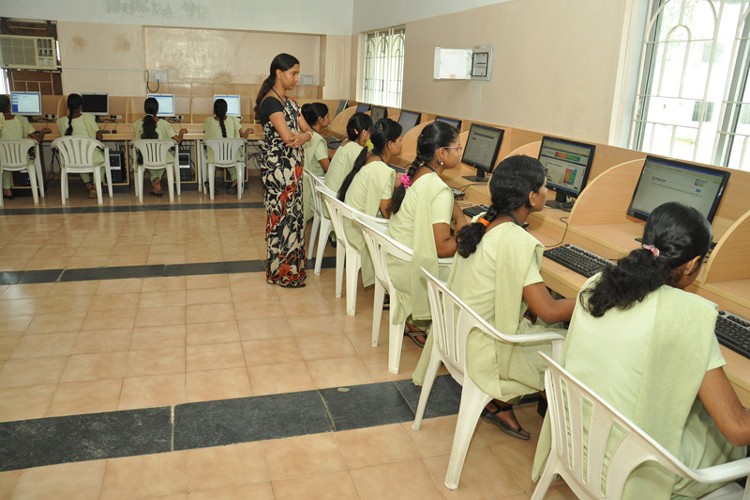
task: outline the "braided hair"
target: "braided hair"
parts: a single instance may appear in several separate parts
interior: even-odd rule
[[[299,60],[290,54],[282,53],[276,56],[272,61],[270,67],[269,75],[262,83],[258,94],[256,98],[256,104],[254,110],[256,117],[260,115],[260,107],[265,95],[269,92],[276,82],[276,70],[286,71],[299,64]]]
[[[376,155],[381,155],[389,142],[395,141],[401,136],[402,128],[398,123],[387,118],[377,121],[370,130],[370,139],[373,145],[372,153]],[[354,162],[352,169],[344,180],[338,193],[338,199],[344,202],[346,193],[354,178],[365,164],[369,151],[364,147]]]
[[[219,122],[222,135],[223,139],[227,137],[227,133],[225,123],[228,106],[226,101],[222,98],[215,100],[213,110],[214,114],[217,118]]]
[[[419,167],[432,161],[436,153],[440,148],[447,147],[457,140],[458,136],[458,130],[447,123],[441,122],[433,122],[425,127],[420,134],[417,141],[417,145],[416,156],[406,173],[409,179],[413,179]],[[399,184],[394,191],[391,201],[390,207],[390,211],[393,215],[398,212],[405,196],[406,188],[403,184]]]
[[[75,111],[82,108],[82,97],[78,94],[69,94],[67,99],[68,117],[68,124],[67,128],[64,133],[65,136],[71,136],[73,132],[73,115]]]
[[[143,118],[141,139],[158,139],[158,134],[156,130],[156,121],[155,117],[158,113],[159,105],[157,99],[150,97],[144,101],[144,111],[147,115]]]
[[[493,172],[489,186],[491,197],[491,205],[483,217],[484,221],[491,222],[498,216],[511,214],[516,210],[523,207],[530,208],[529,199],[529,193],[538,191],[544,185],[545,177],[545,170],[539,160],[525,155],[516,155],[504,159]],[[462,257],[466,258],[474,252],[484,235],[486,227],[478,221],[463,227],[456,236],[457,246],[457,251]]]
[[[696,209],[676,202],[667,202],[654,209],[646,223],[642,239],[642,247],[634,250],[618,261],[617,265],[606,267],[595,285],[580,294],[580,304],[595,317],[601,317],[611,308],[627,309],[644,299],[648,294],[664,285],[677,286],[680,280],[679,267],[697,257],[702,261],[709,249],[712,236],[711,227],[706,218]]]

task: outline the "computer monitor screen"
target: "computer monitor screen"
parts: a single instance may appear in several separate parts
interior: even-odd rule
[[[81,94],[83,110],[84,113],[101,116],[109,115],[109,103],[108,94]]]
[[[450,118],[438,116],[435,118],[435,122],[443,122],[448,124],[460,131],[461,127],[461,120],[458,120]]]
[[[387,118],[387,108],[380,106],[372,106],[371,111],[371,118],[374,123],[382,119]]]
[[[691,164],[674,160],[648,156],[645,162],[631,201],[627,211],[628,215],[645,220],[656,207],[670,201],[679,202],[695,208],[704,215],[709,222],[713,220],[731,173],[727,170],[720,170]]]
[[[407,132],[420,123],[421,117],[421,113],[417,113],[412,111],[402,110],[398,122],[402,128],[402,135],[405,135]]]
[[[39,92],[11,92],[11,112],[14,114],[30,116],[39,116],[42,114],[41,109],[41,97]]]
[[[241,116],[240,95],[214,95],[214,101],[220,99],[224,99],[227,103],[227,116]]]
[[[485,174],[491,173],[496,161],[504,134],[504,130],[477,124],[472,124],[467,139],[462,158],[462,163],[475,167],[477,171],[477,176],[465,176],[464,178],[473,182],[486,182]]]
[[[593,145],[545,136],[542,140],[538,158],[546,170],[547,180],[547,186],[556,191],[556,202],[567,202],[567,196],[577,197],[586,185],[594,155],[595,149]]]
[[[370,110],[370,104],[366,103],[358,103],[356,109],[356,113],[363,113],[369,110]]]
[[[345,99],[340,99],[342,100],[339,100],[337,108],[334,117],[340,113],[349,106],[349,101]]]
[[[175,102],[173,94],[148,94],[147,98],[154,98],[157,100],[159,109],[158,110],[157,116],[162,117],[171,117],[175,115]]]

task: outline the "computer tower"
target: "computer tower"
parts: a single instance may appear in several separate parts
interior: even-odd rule
[[[194,175],[194,171],[192,167],[191,156],[190,152],[186,151],[180,151],[178,154],[179,158],[180,181],[191,181],[195,179]]]
[[[124,152],[120,151],[111,151],[110,149],[109,156],[110,164],[112,176],[112,180],[113,184],[126,182],[127,178],[124,166]]]

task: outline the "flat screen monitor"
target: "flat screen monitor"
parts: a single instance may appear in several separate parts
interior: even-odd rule
[[[175,100],[173,94],[148,94],[147,97],[156,99],[158,103],[158,111],[157,116],[162,117],[171,117],[175,115]]]
[[[627,212],[628,215],[645,220],[656,207],[670,201],[679,202],[695,208],[705,216],[708,221],[712,222],[719,205],[730,176],[730,171],[705,167],[669,159],[647,156]]]
[[[214,101],[220,99],[224,99],[227,103],[227,116],[235,116],[239,117],[241,115],[240,96],[238,95],[214,95]]]
[[[85,113],[98,116],[104,116],[109,115],[109,101],[108,94],[81,94],[83,111]]]
[[[356,109],[356,113],[364,113],[370,110],[370,104],[366,103],[358,103]]]
[[[547,186],[556,191],[555,203],[550,202],[549,205],[559,209],[559,203],[566,203],[568,196],[577,197],[585,187],[588,179],[596,146],[588,144],[557,138],[544,136],[542,140],[538,158],[545,168],[547,179]]]
[[[504,134],[504,130],[477,124],[472,124],[467,139],[462,158],[462,163],[469,165],[477,169],[477,176],[464,176],[464,178],[472,182],[487,182],[486,174],[491,173],[496,161]]]
[[[436,122],[443,122],[448,124],[452,126],[458,130],[460,133],[461,125],[461,120],[458,120],[450,118],[438,116],[436,116],[435,121]]]
[[[417,113],[412,111],[402,110],[398,122],[402,128],[402,135],[405,135],[407,132],[420,123],[421,117],[421,113]]]
[[[382,106],[372,106],[371,111],[371,118],[374,123],[380,120],[387,118],[387,109]]]
[[[340,99],[342,100],[339,100],[337,108],[334,117],[340,113],[349,106],[349,101],[345,99]]]
[[[39,92],[12,92],[10,96],[11,100],[11,110],[12,114],[31,116],[41,116],[42,112],[41,107],[41,97]]]

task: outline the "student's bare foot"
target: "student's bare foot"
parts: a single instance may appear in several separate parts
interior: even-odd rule
[[[150,193],[150,194],[154,196],[160,197],[164,194],[163,193],[161,186],[160,179],[154,179],[152,182],[152,189]]]
[[[14,196],[13,195],[12,190],[8,189],[3,189],[3,198],[8,199],[13,199]]]

